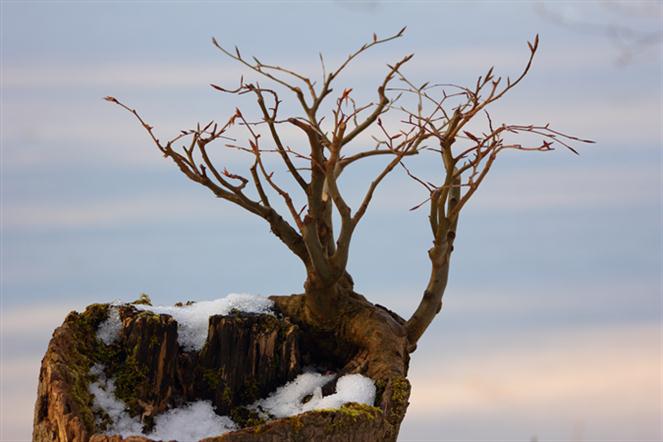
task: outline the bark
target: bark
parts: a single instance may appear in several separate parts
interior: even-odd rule
[[[428,252],[431,260],[431,274],[426,288],[417,308],[409,320],[405,324],[407,331],[408,340],[410,344],[410,351],[414,351],[416,344],[434,318],[440,311],[442,307],[442,298],[446,289],[448,280],[450,261],[450,256],[453,249],[452,240],[444,242],[441,246],[435,246]]]

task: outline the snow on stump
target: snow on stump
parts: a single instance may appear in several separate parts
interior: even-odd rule
[[[269,299],[247,295],[231,295],[220,300],[165,307],[151,307],[148,298],[133,304],[93,304],[82,313],[71,312],[54,334],[42,361],[34,419],[33,441],[127,442],[168,440],[220,442],[225,441],[284,441],[288,440],[355,441],[394,440],[407,405],[410,385],[402,378],[376,384],[369,378],[356,374],[336,375],[333,371],[342,368],[325,366],[321,374],[302,364],[315,364],[316,349],[302,348],[302,344],[312,345],[293,321],[274,312]]]

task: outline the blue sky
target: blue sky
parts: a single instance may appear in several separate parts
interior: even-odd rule
[[[478,441],[555,440],[660,440],[661,330],[661,45],[640,46],[628,64],[617,63],[622,52],[610,37],[586,24],[614,24],[649,33],[661,28],[660,3],[570,2],[546,4],[545,8],[585,27],[562,26],[530,2],[30,2],[2,2],[2,416],[0,440],[29,440],[39,362],[52,331],[70,310],[94,302],[133,299],[142,291],[162,305],[185,299],[210,299],[233,291],[268,295],[300,292],[304,274],[298,262],[269,234],[267,226],[191,184],[157,153],[138,124],[100,98],[111,94],[139,108],[164,136],[210,118],[226,120],[238,103],[248,113],[250,101],[237,102],[213,92],[208,83],[235,85],[243,70],[212,47],[210,36],[253,55],[319,75],[318,50],[331,67],[375,33],[386,35],[408,25],[406,37],[369,53],[338,82],[370,100],[386,65],[407,53],[416,53],[406,72],[414,79],[470,84],[492,64],[499,73],[514,75],[526,60],[526,41],[539,32],[542,44],[529,77],[493,110],[499,122],[551,123],[557,128],[598,142],[581,148],[580,157],[565,151],[505,155],[462,216],[444,308],[412,357],[410,377],[413,384],[412,404],[403,426],[402,440]],[[425,213],[406,210],[425,198],[420,188],[398,172],[386,181],[356,236],[349,265],[360,293],[407,316],[413,311],[427,279],[429,236]],[[369,169],[359,169],[344,182],[350,194],[366,186]],[[411,165],[434,177],[436,170],[424,158]],[[243,163],[238,156],[219,158],[238,169]]]

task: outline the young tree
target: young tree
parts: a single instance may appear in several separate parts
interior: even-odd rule
[[[268,85],[241,80],[234,90],[211,84],[215,90],[232,95],[252,95],[257,105],[257,119],[238,108],[225,123],[209,122],[181,132],[173,138],[164,141],[137,111],[112,96],[104,98],[134,114],[163,155],[173,161],[187,178],[209,189],[218,198],[226,200],[267,221],[273,234],[300,260],[306,271],[303,294],[272,297],[279,309],[302,326],[317,344],[341,360],[344,372],[362,372],[375,380],[385,396],[399,385],[405,391],[405,407],[409,390],[406,378],[409,355],[441,308],[460,214],[487,176],[499,154],[505,150],[530,151],[551,151],[556,143],[576,152],[569,143],[588,142],[552,129],[549,125],[494,124],[488,111],[488,106],[502,98],[527,76],[539,44],[538,36],[529,44],[529,58],[517,78],[498,78],[491,68],[470,87],[448,84],[415,84],[403,74],[403,67],[414,58],[412,53],[387,66],[385,77],[377,87],[375,101],[363,104],[356,101],[350,88],[337,93],[331,88],[350,64],[371,48],[402,37],[405,28],[392,36],[381,38],[375,35],[335,69],[327,71],[321,55],[322,78],[319,83],[291,69],[244,57],[237,48],[229,50],[213,38],[213,44],[224,54],[263,78]],[[381,182],[398,167],[427,190],[428,199],[416,208],[427,205],[432,244],[428,252],[431,273],[415,313],[407,320],[355,293],[347,265],[353,237]],[[339,180],[344,171],[358,163],[383,158],[383,168],[368,182],[358,206],[351,207]],[[243,173],[217,165],[210,152],[213,141],[249,155],[251,164]],[[409,156],[429,154],[439,165],[439,177],[434,181],[426,180],[405,165]],[[293,127],[307,139],[306,145],[289,145],[283,138],[283,128]],[[275,175],[266,157],[275,154],[286,168],[290,184]],[[284,92],[298,104],[301,115],[281,115],[280,111]],[[405,408],[389,422],[394,439],[404,413]],[[521,134],[537,136],[534,145],[508,139]],[[356,142],[360,135],[372,134],[375,144],[368,148]],[[400,128],[384,123],[391,114],[398,117]],[[232,128],[243,130],[243,137],[229,137]],[[484,129],[469,131],[482,120]],[[306,201],[302,208],[297,205],[298,198]]]

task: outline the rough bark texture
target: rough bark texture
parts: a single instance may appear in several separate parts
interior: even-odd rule
[[[132,415],[140,417],[146,429],[151,427],[154,416],[173,406],[199,399],[211,400],[220,414],[229,414],[243,429],[207,439],[207,442],[243,441],[360,441],[395,440],[407,407],[410,388],[407,379],[407,341],[402,319],[385,309],[368,303],[362,296],[352,293],[340,306],[336,319],[321,325],[307,306],[303,295],[273,297],[279,316],[240,314],[210,317],[207,342],[201,352],[185,351],[177,343],[177,325],[171,317],[138,310],[131,306],[121,306],[122,331],[116,343],[107,346],[96,338],[96,328],[108,315],[108,305],[92,305],[82,314],[71,312],[54,334],[42,363],[35,412],[33,441],[61,441],[94,442],[149,441],[143,437],[124,438],[104,434],[103,416],[95,415],[88,386],[92,379],[88,371],[93,364],[100,363],[115,380],[117,396],[127,404]],[[311,363],[335,369],[341,374],[359,372],[371,377],[379,388],[376,406],[349,404],[337,410],[314,411],[291,417],[265,422],[246,412],[243,407],[292,379],[300,372],[302,366]]]

